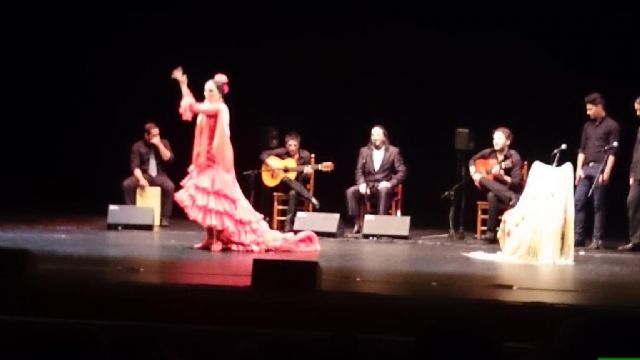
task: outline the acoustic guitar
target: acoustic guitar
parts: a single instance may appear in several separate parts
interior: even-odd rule
[[[492,180],[500,181],[503,179],[503,175],[499,173],[494,174],[492,171],[496,166],[500,166],[500,169],[507,169],[512,167],[514,165],[510,159],[500,162],[496,159],[490,158],[492,159],[479,159],[475,160],[474,164],[476,169],[476,172]]]
[[[320,164],[312,165],[297,165],[297,164],[294,158],[281,159],[275,156],[270,156],[262,166],[261,171],[263,183],[268,187],[274,187],[278,185],[285,176],[293,180],[296,178],[298,171],[303,171],[305,167],[310,167],[314,170],[318,170],[326,172],[330,172],[334,170],[334,164],[331,162],[324,162]],[[270,163],[282,168],[282,170],[274,170],[267,164]]]

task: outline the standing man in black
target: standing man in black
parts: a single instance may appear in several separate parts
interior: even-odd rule
[[[615,120],[608,116],[604,108],[605,100],[599,93],[593,93],[585,97],[586,112],[590,119],[583,127],[577,161],[575,179],[576,188],[575,193],[575,245],[580,246],[585,245],[585,226],[588,195],[592,185],[596,182],[593,192],[593,204],[595,216],[592,239],[589,249],[598,249],[603,247],[602,238],[604,230],[606,213],[605,204],[605,192],[615,161],[616,146],[612,144],[618,143],[620,130],[618,124]],[[602,174],[597,171],[604,167]]]
[[[629,227],[629,243],[621,246],[617,249],[624,251],[636,251],[640,250],[640,129],[639,127],[637,134],[635,145],[633,151],[633,155],[630,170],[629,181],[630,187],[627,199],[627,203]],[[640,119],[640,96],[635,100],[634,107],[637,115]]]
[[[359,218],[360,201],[366,196],[375,196],[378,207],[376,214],[387,215],[390,210],[394,187],[404,181],[407,175],[407,170],[402,156],[398,148],[389,144],[387,131],[380,124],[372,127],[369,145],[360,148],[355,174],[356,184],[346,190],[346,197],[348,213],[354,220],[354,225],[353,233],[360,233],[362,225]]]
[[[151,186],[160,186],[162,195],[161,216],[161,226],[169,226],[169,220],[172,213],[173,197],[175,186],[166,174],[164,170],[165,164],[171,163],[174,158],[169,141],[160,137],[160,130],[156,124],[149,122],[144,127],[144,139],[137,142],[132,146],[130,154],[130,164],[132,175],[123,181],[122,185],[125,203],[129,205],[135,204],[136,189],[140,186],[144,187]]]
[[[284,231],[288,232],[292,230],[298,199],[298,194],[311,202],[316,209],[320,207],[317,199],[311,195],[306,186],[309,180],[309,176],[313,170],[310,165],[311,157],[309,151],[300,148],[301,136],[295,132],[290,132],[285,135],[285,147],[268,150],[262,152],[260,158],[263,163],[267,163],[271,169],[277,170],[281,170],[281,167],[274,163],[270,163],[269,157],[274,156],[282,159],[293,158],[298,166],[304,166],[302,171],[299,171],[294,180],[286,176],[282,180],[277,191],[288,192],[289,198]]]
[[[474,155],[469,161],[469,173],[477,187],[487,192],[487,201],[489,205],[487,224],[487,230],[482,239],[487,242],[493,243],[497,241],[496,234],[498,226],[499,210],[515,206],[523,189],[522,168],[523,163],[519,154],[509,147],[513,138],[511,130],[505,127],[499,127],[493,131],[493,147],[485,149]],[[495,163],[491,168],[479,169],[476,165],[476,161],[481,159]]]

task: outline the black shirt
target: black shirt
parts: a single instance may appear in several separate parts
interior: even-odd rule
[[[591,162],[604,162],[604,147],[613,143],[619,141],[620,128],[617,122],[608,116],[606,116],[599,121],[589,120],[583,127],[580,145],[579,152],[584,154],[584,164]],[[617,149],[613,148],[608,154],[615,154]]]
[[[512,191],[519,192],[522,190],[522,160],[519,154],[514,149],[509,149],[504,155],[502,162],[504,166],[503,170],[505,175],[511,177],[511,182],[508,186]],[[493,159],[499,162],[496,150],[493,148],[487,148],[474,155],[469,161],[469,167],[475,166],[475,161],[479,159]]]
[[[169,143],[166,139],[160,139],[165,147],[171,154],[170,158],[166,161],[163,160],[156,146],[143,140],[137,142],[131,147],[130,162],[131,171],[137,168],[141,170],[143,174],[148,174],[149,164],[149,160],[152,152],[154,152],[156,161],[157,170],[157,174],[166,174],[164,170],[164,165],[173,161],[174,156]]]

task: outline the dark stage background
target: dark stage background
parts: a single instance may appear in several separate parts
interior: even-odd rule
[[[218,71],[229,75],[231,90],[227,97],[239,181],[248,194],[249,182],[239,173],[260,167],[258,156],[265,144],[264,127],[276,127],[281,139],[289,129],[301,133],[303,147],[316,153],[318,161],[332,161],[337,165],[334,173],[317,173],[317,195],[324,211],[345,213],[344,190],[353,183],[353,172],[359,147],[365,145],[372,124],[386,125],[393,143],[401,148],[409,170],[404,214],[412,215],[413,226],[447,227],[448,202],[440,196],[458,180],[454,136],[456,127],[468,127],[476,133],[476,150],[490,146],[491,130],[500,125],[511,127],[515,134],[513,146],[526,160],[550,162],[550,152],[564,142],[568,145],[560,160],[575,163],[579,135],[586,116],[582,97],[598,90],[608,99],[607,111],[622,127],[618,161],[613,174],[609,203],[608,233],[624,234],[630,155],[638,121],[633,110],[633,101],[640,93],[637,19],[631,10],[605,14],[596,10],[550,15],[475,16],[471,14],[384,17],[362,16],[289,16],[273,12],[217,15],[196,9],[119,13],[97,9],[84,14],[64,15],[32,14],[17,26],[2,24],[6,34],[21,33],[23,37],[6,40],[15,63],[7,75],[15,85],[4,89],[18,97],[7,105],[2,131],[5,165],[3,173],[5,195],[0,207],[4,216],[34,213],[106,214],[107,204],[122,202],[120,183],[129,174],[128,155],[131,144],[142,136],[142,126],[147,120],[159,123],[162,135],[171,141],[176,158],[169,175],[178,185],[190,162],[193,125],[180,120],[177,109],[180,98],[178,85],[169,77],[173,66],[182,65],[190,79],[190,87],[200,98],[204,81]],[[472,228],[478,192],[468,186],[466,228]],[[257,207],[264,197],[257,191]],[[184,216],[176,205],[175,216]]]

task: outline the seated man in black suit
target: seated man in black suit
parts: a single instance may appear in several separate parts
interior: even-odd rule
[[[405,180],[407,171],[403,158],[398,148],[389,144],[386,130],[381,125],[375,125],[371,131],[371,139],[368,145],[360,149],[355,175],[356,185],[352,186],[346,190],[346,197],[348,213],[354,220],[354,233],[362,232],[359,214],[360,203],[365,196],[374,196],[377,204],[377,214],[389,214],[394,188]]]

